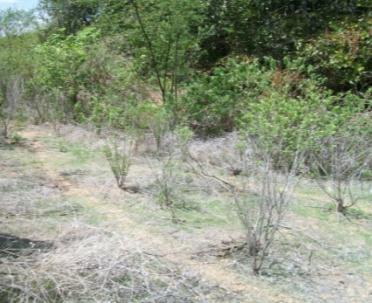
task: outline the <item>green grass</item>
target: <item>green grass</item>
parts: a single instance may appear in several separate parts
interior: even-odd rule
[[[190,210],[181,208],[176,210],[176,213],[182,221],[183,219],[189,227],[197,228],[216,227],[237,227],[237,224],[231,224],[231,222],[237,222],[238,220],[235,215],[234,210],[234,206],[220,200],[208,197],[200,196],[198,197],[194,197],[195,199],[199,199],[199,209],[192,209]]]
[[[326,221],[330,219],[329,218],[332,212],[330,210],[330,204],[326,204],[324,205],[316,203],[304,203],[305,201],[297,199],[291,206],[291,210],[296,214],[303,217],[308,217],[322,221]]]
[[[95,161],[100,161],[103,159],[101,153],[98,151],[96,151],[83,144],[69,142],[62,138],[52,138],[48,137],[41,140],[48,146],[46,147],[58,152],[60,152],[53,155],[48,164],[56,168],[62,167],[67,169],[82,168],[89,167],[89,165]]]

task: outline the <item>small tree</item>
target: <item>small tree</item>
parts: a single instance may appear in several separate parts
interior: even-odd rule
[[[114,141],[107,144],[104,150],[104,153],[116,180],[118,187],[123,190],[127,190],[126,181],[129,171],[130,167],[132,163],[133,152],[135,148],[135,140],[131,138],[127,139],[120,140],[116,139]]]
[[[179,190],[177,181],[178,179],[176,168],[176,162],[170,158],[161,162],[160,172],[157,174],[156,179],[155,185],[156,191],[155,196],[157,201],[161,207],[166,209],[170,211],[172,220],[173,222],[177,222],[176,211],[176,205],[179,199],[178,190]]]
[[[180,208],[186,209],[187,197],[183,194],[186,188],[185,184],[187,183],[184,171],[184,167],[183,163],[187,160],[188,152],[188,147],[193,134],[191,130],[186,127],[179,127],[174,132],[169,134],[172,140],[162,154],[158,154],[159,167],[156,167],[156,175],[154,196],[161,207],[170,211],[172,220],[175,224],[178,220],[176,214],[176,210]]]
[[[199,49],[198,43],[200,42],[201,31],[198,25],[201,21],[201,8],[204,6],[203,1],[197,0],[175,0],[155,1],[131,0],[132,16],[127,19],[131,22],[135,21],[136,26],[131,25],[133,32],[130,39],[135,47],[139,64],[144,70],[148,70],[150,76],[155,76],[157,86],[160,91],[163,103],[173,110],[174,118],[179,117],[176,108],[180,87],[180,80],[186,76],[188,67],[195,57],[194,51]]]
[[[360,194],[357,193],[357,188],[361,181],[363,172],[367,170],[371,162],[372,147],[370,137],[359,134],[354,134],[345,132],[333,135],[319,140],[318,149],[313,152],[310,161],[311,161],[312,173],[317,183],[321,189],[336,205],[337,212],[346,215],[347,209],[355,205],[360,198]]]

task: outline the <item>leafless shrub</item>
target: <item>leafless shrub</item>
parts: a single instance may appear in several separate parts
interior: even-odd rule
[[[275,163],[270,149],[263,149],[253,138],[248,138],[245,149],[240,148],[246,171],[244,175],[235,175],[235,179],[227,179],[216,174],[203,163],[198,160],[190,153],[191,162],[189,162],[194,171],[221,184],[223,187],[233,195],[238,216],[246,232],[246,241],[244,244],[249,254],[253,258],[252,265],[253,274],[259,274],[277,233],[282,223],[292,197],[293,190],[296,184],[297,175],[300,170],[303,156],[300,152],[296,153],[291,162],[283,161],[279,171],[277,165],[278,165],[277,158],[275,158]]]
[[[180,167],[180,163],[175,159],[171,157],[167,157],[160,160],[160,166],[156,175],[154,190],[154,197],[161,207],[170,211],[173,222],[177,223],[176,208],[186,208],[186,200],[182,193],[185,187],[184,179],[181,173],[182,168]]]
[[[345,215],[348,209],[356,204],[363,194],[361,185],[363,172],[367,170],[371,164],[372,154],[370,138],[363,136],[352,136],[347,133],[325,138],[319,142],[317,150],[313,152],[310,158],[311,163],[312,173],[319,186],[322,190],[336,205],[337,212]]]
[[[0,263],[0,298],[6,302],[33,302],[38,303],[51,302],[166,302],[206,302],[206,295],[210,293],[211,287],[201,284],[197,276],[181,271],[175,266],[145,252],[135,245],[131,240],[122,236],[96,230],[88,232],[83,236],[76,237],[76,232],[74,235],[75,239],[68,238],[67,242],[62,238],[55,243],[56,248],[47,252],[20,258]]]
[[[254,163],[251,167],[251,174],[243,182],[241,191],[234,191],[234,199],[238,215],[246,231],[247,243],[249,255],[253,258],[252,267],[254,274],[259,273],[274,241],[276,235],[281,226],[290,202],[292,198],[292,194],[297,181],[296,175],[298,171],[300,162],[300,156],[298,153],[290,167],[284,167],[279,171],[275,170],[272,158],[263,151],[257,151],[261,154],[257,157],[253,156]]]
[[[185,127],[182,127],[169,134],[167,148],[164,147],[163,154],[158,156],[158,166],[155,170],[155,190],[154,195],[160,206],[170,211],[173,222],[177,222],[176,210],[180,208],[187,209],[191,204],[186,202],[188,200],[184,194],[191,180],[187,177],[183,163],[188,154],[188,149],[192,136],[192,131]]]
[[[120,139],[115,139],[105,145],[104,153],[116,180],[118,187],[126,191],[126,179],[128,175],[132,159],[135,146],[135,139],[131,138],[124,138]]]
[[[149,128],[155,140],[156,145],[156,149],[159,154],[162,150],[165,137],[169,131],[170,126],[169,128],[170,123],[169,122],[169,118],[167,114],[164,110],[157,110],[148,123],[149,124]]]

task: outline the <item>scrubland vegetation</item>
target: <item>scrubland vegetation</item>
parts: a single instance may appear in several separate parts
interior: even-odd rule
[[[372,209],[371,23],[367,0],[346,1],[138,0],[123,1],[71,0],[41,0],[38,9],[27,11],[8,9],[0,12],[0,302],[368,302],[372,297]]]

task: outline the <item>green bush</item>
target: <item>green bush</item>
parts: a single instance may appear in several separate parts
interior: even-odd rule
[[[205,134],[215,134],[224,131],[229,131],[233,129],[236,121],[245,109],[244,95],[249,94],[258,96],[261,85],[268,86],[269,82],[265,85],[266,78],[265,76],[266,70],[260,67],[258,61],[247,59],[249,58],[237,59],[231,58],[222,63],[211,71],[210,74],[201,74],[190,84],[183,98],[183,103],[184,109],[191,125],[197,132]]]
[[[337,131],[350,129],[352,123],[362,123],[362,115],[357,115],[369,107],[368,102],[370,94],[358,95],[351,92],[340,94],[336,94],[323,86],[323,79],[316,74],[312,66],[304,64],[303,60],[285,60],[283,68],[276,64],[274,60],[268,58],[261,62],[244,58],[230,58],[214,69],[209,76],[203,74],[191,84],[184,97],[184,106],[189,118],[189,122],[199,133],[212,134],[237,129],[255,140],[262,150],[269,151],[278,166],[280,161],[289,161],[295,152],[305,152],[316,147],[317,140],[331,135]],[[360,125],[353,129],[362,129]],[[363,128],[368,129],[368,125]]]
[[[241,120],[242,124],[241,129],[257,142],[262,150],[268,152],[277,166],[287,165],[292,160],[296,153],[302,153],[307,160],[309,154],[319,152],[319,143],[325,139],[333,136],[344,137],[356,137],[371,138],[371,131],[372,127],[370,115],[361,113],[370,101],[369,95],[359,96],[351,93],[336,95],[332,95],[330,91],[322,89],[315,84],[311,80],[307,80],[303,83],[301,96],[292,96],[275,91],[269,91],[255,102],[250,102],[247,111]]]
[[[249,119],[249,113],[255,114],[258,104],[264,105],[272,103],[278,108],[284,106],[281,110],[284,114],[291,106],[303,107],[298,102],[314,107],[314,100],[331,100],[330,93],[320,88],[320,80],[313,78],[305,79],[299,71],[305,68],[300,62],[287,62],[285,68],[280,68],[273,59],[267,58],[261,63],[257,60],[246,58],[230,58],[214,69],[210,75],[201,75],[190,85],[185,95],[183,104],[191,125],[200,133],[211,134],[243,127]],[[312,67],[306,67],[310,72]],[[292,104],[285,104],[287,101]]]
[[[370,30],[370,24],[368,24],[367,18],[360,18],[357,23],[339,22],[330,24],[331,30],[324,33],[303,44],[299,41],[299,55],[303,57],[307,63],[316,66],[316,71],[325,77],[327,86],[336,91],[345,91],[350,89],[365,91],[371,85],[370,68],[372,64],[370,51],[372,46]]]
[[[109,49],[105,40],[101,39],[99,30],[94,27],[88,27],[74,35],[65,36],[61,33],[52,34],[47,41],[37,47],[33,53],[35,63],[33,79],[30,85],[33,94],[45,96],[50,104],[48,108],[55,111],[56,119],[73,119],[79,122],[90,122],[98,127],[107,126],[123,128],[129,124],[128,113],[137,100],[142,98],[143,94],[137,86],[132,63],[127,59]]]

